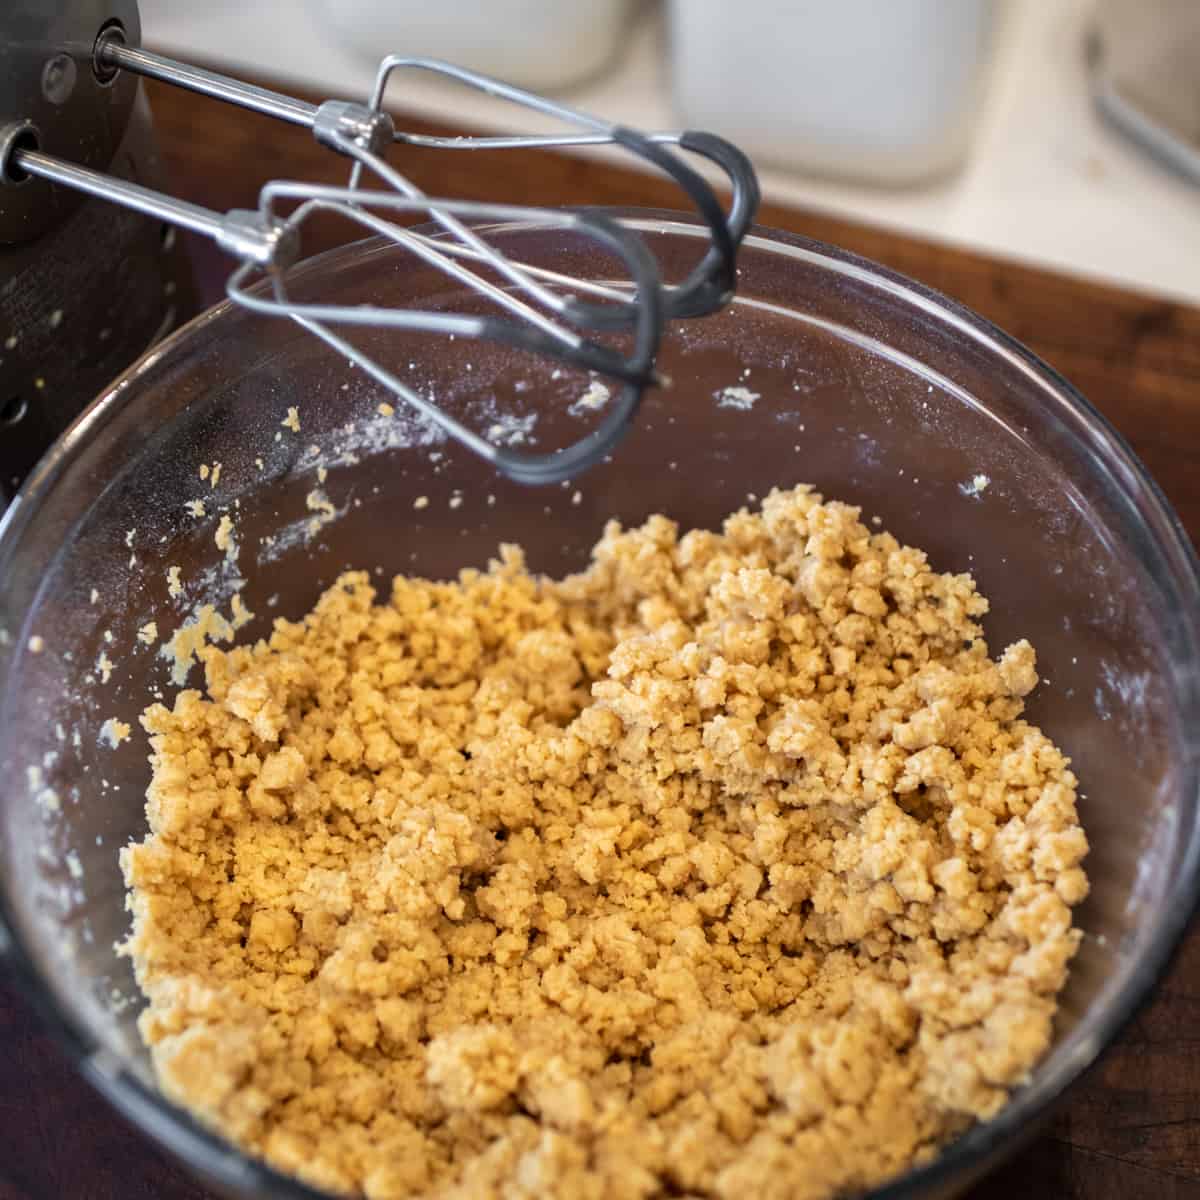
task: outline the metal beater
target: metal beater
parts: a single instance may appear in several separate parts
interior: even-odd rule
[[[293,319],[465,446],[517,481],[552,483],[581,472],[610,452],[633,419],[645,388],[655,383],[654,361],[666,321],[709,314],[725,304],[734,291],[736,252],[759,204],[758,184],[749,160],[734,146],[708,133],[642,134],[445,62],[392,55],[382,60],[368,104],[329,100],[316,105],[145,51],[119,18],[101,25],[91,46],[90,70],[102,85],[127,72],[164,81],[311,129],[319,143],[353,160],[345,188],[273,180],[262,188],[257,209],[218,213],[48,151],[38,124],[26,116],[0,125],[0,202],[39,180],[90,194],[210,237],[240,262],[226,283],[229,299],[256,312]],[[427,196],[384,158],[392,142],[456,151],[615,144],[674,178],[708,228],[711,242],[683,283],[664,287],[650,251],[632,231],[595,212],[467,202]],[[486,339],[541,354],[614,380],[621,388],[597,428],[575,443],[554,453],[531,455],[495,445],[448,414],[353,343],[344,330],[364,325]],[[288,296],[289,273],[302,256],[302,227],[314,214],[331,211],[386,239],[493,303],[495,316],[299,302]],[[571,131],[547,136],[434,138],[398,131],[381,106],[390,77],[400,70],[429,71],[564,122]],[[577,232],[621,258],[627,278],[600,284],[513,261],[488,244],[485,221],[514,221]],[[728,179],[733,199],[727,213],[702,175],[686,164],[675,150],[687,151],[716,165]],[[438,228],[430,234],[399,225],[397,216],[424,212]]]

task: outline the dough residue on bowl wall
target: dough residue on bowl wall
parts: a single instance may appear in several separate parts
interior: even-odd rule
[[[187,630],[184,658],[203,661],[207,685],[145,712],[154,754],[147,839],[121,852],[135,920],[127,946],[149,1004],[139,1023],[165,1091],[255,1154],[318,1185],[379,1200],[404,1196],[758,1194],[822,1200],[876,1183],[925,1158],[976,1119],[992,1117],[1049,1046],[1056,999],[1079,939],[1070,911],[1087,893],[1074,778],[1064,755],[1020,714],[1037,678],[1034,649],[1021,641],[991,659],[979,623],[988,606],[968,576],[935,573],[922,553],[862,524],[857,510],[797,487],[729,517],[721,532],[680,531],[661,516],[632,531],[609,524],[586,572],[557,581],[529,576],[518,548],[448,584],[399,577],[379,599],[366,572],[344,574],[302,622],[278,621],[268,642],[225,649],[204,643],[234,630],[210,611]]]

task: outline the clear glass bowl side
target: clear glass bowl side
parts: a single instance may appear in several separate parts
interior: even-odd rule
[[[1197,732],[1200,728],[1200,604],[1194,556],[1172,513],[1122,441],[1068,386],[1014,343],[959,307],[881,269],[800,239],[760,234],[743,251],[740,300],[726,313],[675,329],[661,361],[674,386],[652,396],[616,457],[565,488],[529,489],[496,479],[482,463],[403,412],[381,415],[379,390],[295,326],[220,307],[147,356],[94,405],[37,470],[0,529],[0,738],[0,902],[20,971],[99,1085],[149,1131],[234,1193],[310,1194],[242,1159],[157,1096],[133,1022],[138,1003],[128,966],[111,948],[128,928],[116,849],[142,832],[147,746],[136,719],[148,696],[174,692],[169,663],[136,635],[153,622],[158,643],[207,602],[227,613],[235,590],[255,616],[242,635],[264,634],[275,616],[299,617],[346,567],[450,577],[461,565],[483,566],[502,540],[525,544],[532,568],[557,574],[579,567],[610,516],[631,524],[661,510],[686,526],[709,525],[773,487],[809,482],[928,551],[937,569],[971,571],[994,605],[985,625],[994,653],[1020,635],[1037,645],[1043,679],[1031,712],[1071,754],[1082,782],[1094,893],[1078,915],[1087,937],[1073,970],[1054,1050],[1002,1115],[967,1134],[934,1163],[885,1189],[892,1196],[951,1194],[1012,1144],[1034,1115],[1094,1058],[1159,974],[1194,902],[1197,883]],[[591,380],[479,343],[368,335],[373,351],[458,414],[547,448],[576,438],[596,415],[578,402]],[[384,246],[365,244],[313,261],[304,286],[328,298],[450,302],[447,285]],[[502,235],[511,250],[553,267],[604,277],[608,265],[567,235],[513,228]],[[671,276],[681,276],[698,250],[696,228],[669,218],[637,217]],[[105,720],[130,723],[131,739],[112,750],[100,737]],[[215,541],[220,515],[232,518],[237,554],[230,558]],[[282,422],[297,407],[299,432]]]

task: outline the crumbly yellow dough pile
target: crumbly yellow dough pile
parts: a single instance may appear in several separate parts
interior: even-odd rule
[[[1060,750],[1019,716],[1036,679],[1033,648],[1021,641],[991,661],[977,621],[988,607],[968,576],[935,574],[922,553],[861,525],[858,511],[799,487],[729,517],[722,532],[679,532],[662,516],[631,532],[610,524],[587,571],[558,582],[528,575],[518,548],[448,584],[398,577],[380,605],[365,573],[345,574],[301,623],[278,622],[267,644],[203,652],[208,688],[145,712],[154,747],[147,840],[122,852],[135,926],[127,946],[149,1004],[140,1022],[165,1090],[249,1150],[323,1188],[371,1197],[827,1197],[898,1173],[975,1119],[993,1116],[1047,1047],[1059,989],[1079,939],[1069,909],[1087,893],[1073,777]]]

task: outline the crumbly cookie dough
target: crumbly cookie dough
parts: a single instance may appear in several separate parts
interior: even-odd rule
[[[134,924],[126,949],[149,1002],[140,1023],[164,1090],[253,1153],[330,1191],[371,1197],[704,1197],[820,1200],[897,1174],[975,1120],[994,1116],[1048,1046],[1058,992],[1079,939],[1070,910],[1087,892],[1073,778],[1064,755],[1020,713],[1037,680],[1033,648],[1019,641],[993,662],[977,622],[988,608],[969,576],[934,573],[923,554],[861,524],[858,511],[797,487],[728,518],[721,533],[679,530],[662,516],[628,532],[610,523],[586,572],[558,581],[529,576],[518,548],[448,584],[398,577],[380,604],[364,572],[344,575],[301,623],[278,621],[268,643],[202,651],[207,685],[143,715],[154,749],[147,839],[122,851]]]

